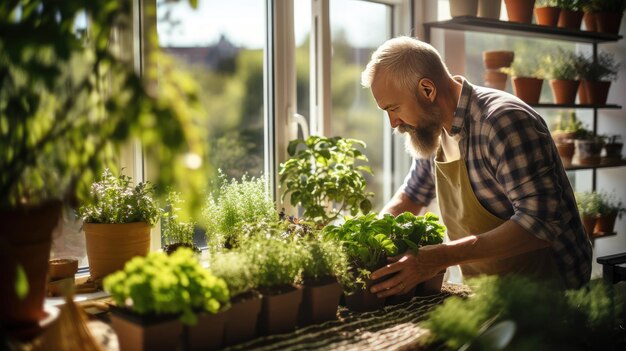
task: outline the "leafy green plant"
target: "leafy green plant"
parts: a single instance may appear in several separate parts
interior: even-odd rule
[[[341,226],[330,225],[323,228],[323,234],[326,238],[336,240],[341,243],[347,254],[352,271],[356,273],[355,280],[359,283],[369,276],[372,270],[378,268],[385,263],[387,257],[403,253],[409,250],[415,250],[424,245],[437,244],[443,242],[445,227],[438,223],[439,218],[434,214],[428,213],[424,216],[416,216],[411,213],[407,212],[395,217],[387,213],[379,219],[376,212],[346,220]]]
[[[288,146],[288,154],[292,157],[279,167],[280,183],[285,189],[281,197],[282,202],[289,193],[291,205],[300,205],[304,209],[303,217],[310,219],[322,227],[338,218],[343,211],[348,211],[352,216],[361,212],[366,214],[371,210],[372,205],[369,199],[373,194],[365,191],[366,183],[362,173],[372,174],[371,169],[365,165],[357,165],[357,161],[368,162],[367,158],[355,145],[365,148],[365,143],[359,140],[336,137],[331,138],[316,136],[310,136],[306,140],[298,139],[291,141]],[[304,148],[298,149],[301,144]]]
[[[599,193],[593,191],[591,192],[579,192],[575,194],[577,205],[578,210],[581,216],[592,217],[596,217],[600,214],[601,200]]]
[[[593,13],[602,12],[608,12],[621,13],[626,10],[626,2],[622,0],[588,0],[584,6],[585,11]]]
[[[228,302],[229,292],[226,283],[203,268],[190,249],[183,248],[178,250],[169,256],[163,253],[152,252],[146,257],[135,257],[125,265],[124,269],[114,273],[104,279],[104,287],[118,306],[126,308],[140,315],[179,315],[182,322],[189,325],[194,325],[197,321],[196,313],[200,311],[216,313]]]
[[[348,258],[340,243],[334,240],[329,240],[318,235],[308,240],[303,240],[299,243],[303,248],[302,276],[304,281],[318,281],[328,277],[336,278],[339,282],[344,282],[349,279],[348,270],[349,266],[348,262]]]
[[[502,72],[508,74],[513,77],[527,77],[534,78],[543,79],[545,75],[545,72],[539,58],[535,55],[530,55],[528,54],[522,55],[517,52],[515,54],[515,58],[510,67],[504,67],[499,70]]]
[[[597,212],[599,216],[618,215],[621,219],[621,214],[626,210],[623,206],[621,201],[617,200],[614,194],[605,193],[601,192],[597,194],[598,198],[598,205]]]
[[[279,289],[295,283],[299,281],[301,276],[303,258],[302,247],[293,241],[280,239],[277,235],[267,235],[270,234],[261,232],[252,240],[246,241],[240,249],[246,255],[250,257],[251,263],[257,270],[259,288],[266,289]]]
[[[154,225],[159,219],[161,215],[161,209],[153,198],[154,190],[150,182],[141,182],[134,186],[131,177],[121,174],[118,176],[114,175],[110,170],[106,169],[103,173],[100,181],[92,183],[89,202],[79,208],[78,213],[86,223],[121,223],[144,222]]]
[[[234,179],[227,181],[224,175],[220,175],[221,182],[217,187],[215,193],[209,196],[202,211],[202,224],[206,230],[207,245],[216,249],[237,247],[247,236],[247,232],[263,227],[268,228],[278,222],[278,214],[273,200],[268,191],[268,184],[265,178],[253,178],[242,177],[240,182]]]
[[[558,131],[564,132],[583,133],[582,130],[585,130],[581,121],[577,118],[576,113],[572,111],[569,114],[569,118],[565,119],[561,113],[558,118],[555,124],[554,129],[555,132]]]
[[[563,9],[573,11],[582,11],[584,6],[587,1],[588,0],[558,0],[557,2],[557,6]]]
[[[599,52],[597,56],[597,60],[594,60],[592,56],[585,57],[583,56],[580,57],[581,66],[579,74],[582,80],[595,81],[613,81],[617,78],[617,74],[619,71],[620,63],[616,62],[614,54],[606,52]]]
[[[171,191],[168,195],[166,208],[161,219],[161,229],[164,251],[169,253],[175,251],[178,247],[183,246],[188,247],[197,252],[200,250],[195,246],[193,240],[196,224],[195,222],[185,222],[181,220],[181,209],[179,206],[184,202],[180,193]]]
[[[132,138],[138,138],[149,156],[158,164],[167,164],[153,181],[160,188],[165,184],[183,185],[192,195],[198,193],[206,170],[196,162],[192,168],[183,162],[183,154],[202,161],[207,143],[201,131],[194,124],[196,116],[202,116],[199,109],[196,86],[191,78],[173,67],[163,56],[152,36],[145,44],[151,53],[145,57],[144,79],[136,73],[128,56],[132,48],[122,47],[126,40],[115,39],[131,36],[132,3],[113,0],[95,0],[86,2],[33,0],[5,1],[0,8],[0,148],[0,208],[40,204],[49,200],[66,200],[73,203],[85,197],[94,178],[106,168],[111,168],[122,144]],[[152,80],[159,76],[159,85]],[[80,18],[88,18],[83,24]]]
[[[624,332],[619,329],[618,318],[624,318],[624,304],[612,298],[611,287],[605,285],[600,281],[596,281],[578,290],[563,291],[546,287],[544,283],[513,275],[504,277],[488,276],[473,279],[469,281],[473,294],[466,298],[452,297],[431,311],[423,324],[432,333],[429,342],[441,342],[450,349],[458,349],[464,345],[471,344],[471,349],[490,350],[495,345],[484,343],[487,339],[478,337],[488,327],[500,321],[511,320],[516,324],[515,336],[505,350],[572,349],[592,350],[609,349],[619,339],[624,340]]]
[[[224,280],[228,287],[231,297],[233,297],[257,288],[258,284],[258,267],[252,264],[252,258],[245,253],[238,250],[228,250],[226,251],[218,252],[211,256],[209,267],[210,271],[216,276]]]
[[[536,1],[535,2],[535,7],[539,8],[542,7],[557,7],[560,0],[538,0]]]
[[[581,69],[582,61],[580,57],[571,51],[567,51],[559,47],[557,50],[548,54],[542,58],[546,68],[546,77],[550,79],[569,80],[576,80]]]

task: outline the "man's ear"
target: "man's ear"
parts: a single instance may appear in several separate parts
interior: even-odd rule
[[[423,98],[431,102],[434,102],[437,94],[437,90],[435,84],[430,79],[426,78],[421,78],[418,84],[418,94]]]

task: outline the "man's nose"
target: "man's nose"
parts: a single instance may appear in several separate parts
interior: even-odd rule
[[[398,118],[395,116],[390,112],[388,112],[389,120],[390,120],[390,124],[392,128],[395,128],[402,124],[402,122],[400,118]]]

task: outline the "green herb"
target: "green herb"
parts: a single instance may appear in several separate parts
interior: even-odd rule
[[[331,138],[316,136],[310,136],[305,140],[299,139],[291,141],[288,146],[288,154],[292,157],[280,166],[280,183],[285,189],[281,197],[282,202],[289,193],[291,205],[300,205],[304,209],[303,217],[310,219],[322,227],[338,218],[342,211],[347,211],[352,215],[356,215],[361,212],[366,214],[371,210],[372,205],[369,199],[374,194],[365,191],[366,183],[362,173],[372,174],[371,169],[364,165],[357,165],[357,161],[368,162],[367,157],[353,145],[359,145],[365,149],[365,143],[359,140],[336,137]],[[301,144],[304,148],[298,149]]]
[[[593,191],[594,192],[580,192],[575,194],[577,205],[578,210],[581,215],[587,217],[596,217],[600,214],[601,198],[597,192]]]
[[[231,296],[236,296],[242,293],[250,291],[256,288],[258,279],[257,266],[253,265],[250,257],[246,254],[237,250],[229,250],[227,251],[218,252],[211,256],[209,267],[212,273],[226,282]]]
[[[606,52],[599,52],[595,61],[593,56],[583,57],[580,58],[581,62],[580,76],[582,80],[593,81],[612,81],[616,79],[619,71],[620,63],[616,62],[614,54]]]
[[[334,240],[326,239],[320,236],[316,236],[308,240],[302,240],[300,244],[303,248],[303,270],[302,275],[304,280],[311,280],[315,281],[330,277],[337,278],[338,281],[343,282],[349,279],[348,272],[349,267],[348,262],[348,258],[341,244]]]
[[[90,201],[79,208],[78,212],[85,222],[90,223],[121,223],[144,222],[154,225],[160,219],[161,211],[157,204],[153,198],[154,190],[152,186],[149,182],[141,182],[133,187],[133,182],[131,177],[123,175],[115,176],[110,170],[106,169],[103,173],[100,181],[92,184],[90,192]]]
[[[260,288],[275,288],[293,284],[299,281],[301,276],[303,256],[303,252],[302,246],[293,241],[283,240],[274,235],[267,233],[258,233],[254,240],[246,241],[241,248],[241,252],[250,257],[252,265],[258,269],[258,284]]]
[[[197,322],[196,312],[203,311],[216,314],[229,300],[229,293],[226,283],[221,279],[214,276],[201,266],[191,249],[181,248],[169,256],[163,253],[151,252],[145,257],[135,257],[125,265],[124,269],[114,273],[104,279],[104,288],[111,296],[118,306],[127,308],[140,315],[153,314],[180,314],[180,319],[184,324],[193,325]]]
[[[546,77],[550,79],[569,80],[575,80],[577,79],[582,68],[583,62],[580,56],[577,55],[571,51],[567,51],[559,47],[557,50],[548,54],[543,56],[543,62],[546,68]]]
[[[161,226],[163,241],[163,245],[184,244],[190,247],[195,248],[193,241],[193,237],[196,225],[195,222],[184,222],[180,220],[181,212],[179,205],[185,201],[181,199],[181,194],[177,192],[169,192],[167,199],[167,208],[164,212],[161,222]]]

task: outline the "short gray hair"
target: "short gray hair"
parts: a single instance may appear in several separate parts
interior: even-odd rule
[[[417,39],[406,36],[402,36],[387,40],[372,54],[371,59],[364,70],[361,75],[361,84],[365,87],[370,87],[375,76],[379,70],[388,72],[387,78],[399,88],[411,91],[415,91],[420,78],[429,78],[439,87],[450,75],[449,71],[435,48],[428,44]]]

